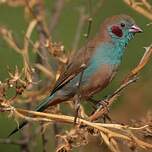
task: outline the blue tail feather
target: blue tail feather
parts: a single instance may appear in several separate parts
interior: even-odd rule
[[[48,103],[50,103],[52,98],[53,98],[53,95],[50,96],[42,102],[36,107],[35,111],[41,112],[45,110],[48,106]],[[18,128],[17,126],[8,136],[9,137],[24,127],[28,122],[29,121],[24,121],[20,123]]]

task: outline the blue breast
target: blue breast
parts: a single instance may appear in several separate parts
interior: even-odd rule
[[[95,51],[89,63],[89,64],[88,68],[84,71],[82,80],[81,84],[87,83],[87,81],[95,72],[102,67],[102,65],[108,64],[111,65],[119,65],[121,61],[121,57],[122,57],[124,50],[123,52],[123,48],[114,46],[112,43],[103,43],[97,46]],[[73,88],[76,83],[79,82],[80,78],[80,75],[82,74],[80,74],[74,78],[68,85],[69,86],[71,86]]]
[[[111,43],[103,43],[101,44],[96,48],[95,53],[94,53],[92,58],[91,58],[89,66],[85,71],[83,77],[86,78],[90,77],[92,75],[105,64],[114,65],[119,65],[121,61],[122,56],[124,52],[124,48],[122,47],[118,47],[114,45]]]

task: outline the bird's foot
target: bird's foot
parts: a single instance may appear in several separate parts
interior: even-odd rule
[[[105,114],[103,116],[103,120],[105,124],[107,119],[109,121],[112,122],[112,120],[109,115],[108,116],[109,110],[107,101],[107,97],[106,99],[100,101],[97,105],[97,107],[100,107],[100,109],[105,109]]]
[[[103,99],[105,100],[100,100],[100,102],[98,102],[96,106],[99,107],[101,108],[99,109],[105,109],[106,112],[107,110],[107,114],[109,112],[108,103],[107,104],[107,99]]]
[[[76,125],[78,116],[79,116],[80,104],[80,100],[79,96],[76,96],[74,101],[75,107],[74,105],[75,111],[74,124],[75,125]]]
[[[97,105],[99,102],[99,100],[96,100],[92,98],[89,98],[88,100],[90,104],[91,102],[91,106],[92,106],[94,110],[97,110]]]
[[[76,125],[78,116],[79,115],[80,105],[79,103],[77,106],[76,104],[75,114],[74,121],[74,125]]]

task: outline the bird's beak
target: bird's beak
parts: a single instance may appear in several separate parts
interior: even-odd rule
[[[136,25],[134,25],[130,27],[132,28],[129,29],[129,32],[136,33],[140,33],[144,31],[139,27]]]

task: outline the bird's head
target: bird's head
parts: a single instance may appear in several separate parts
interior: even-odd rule
[[[102,26],[101,29],[102,34],[105,34],[103,35],[111,40],[115,43],[124,43],[125,47],[127,45],[129,40],[133,38],[136,33],[138,33],[142,32],[142,29],[139,27],[137,25],[133,19],[129,16],[125,15],[119,15],[111,17],[106,20],[105,21]]]

